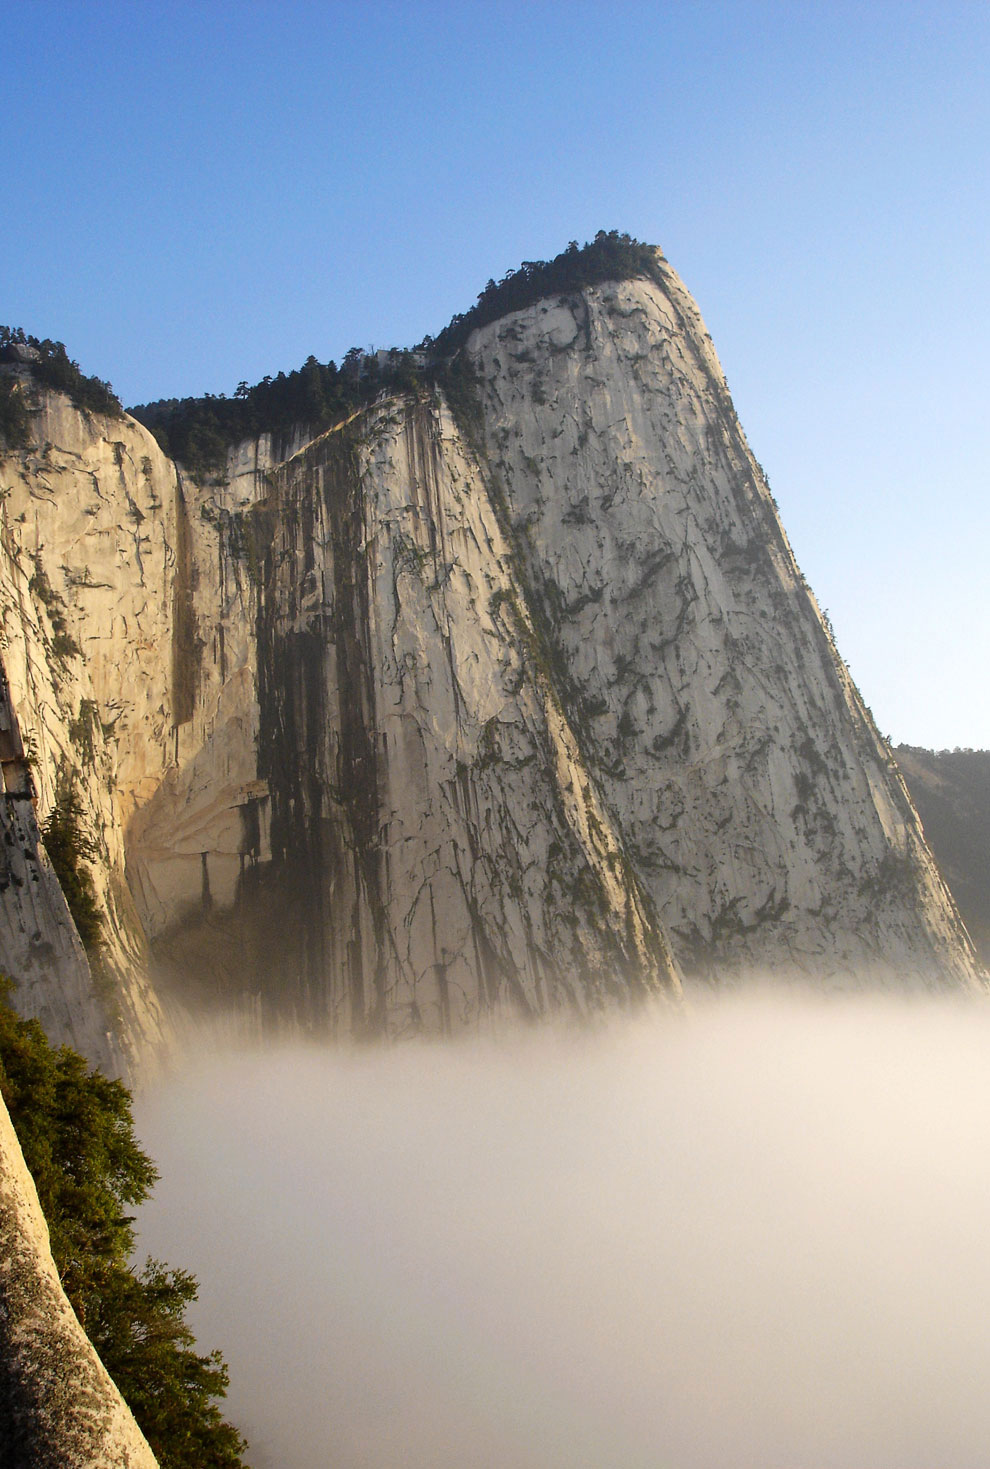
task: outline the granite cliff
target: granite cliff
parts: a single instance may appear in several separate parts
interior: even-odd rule
[[[894,763],[851,681],[791,553],[766,484],[743,438],[714,351],[693,301],[659,252],[647,272],[548,295],[478,325],[427,383],[371,400],[328,428],[257,434],[231,446],[218,473],[192,475],[134,419],[102,417],[21,376],[34,408],[31,443],[0,462],[0,594],[4,605],[3,662],[43,821],[69,791],[105,921],[95,986],[63,928],[37,901],[48,868],[35,832],[9,835],[3,959],[22,981],[19,1003],[87,1051],[118,1047],[122,1062],[167,1040],[165,1013],[210,1000],[257,1023],[360,1036],[453,1030],[496,1014],[580,1013],[678,991],[682,977],[799,976],[831,984],[979,985],[981,973]]]
[[[969,976],[973,960],[889,749],[877,732],[792,555],[768,487],[742,433],[714,350],[694,301],[662,259],[656,277],[605,285],[576,299],[548,301],[479,331],[470,343],[481,381],[485,449],[493,480],[501,489],[574,706],[582,711],[602,795],[683,972],[721,977],[749,971],[900,983],[912,977]]]

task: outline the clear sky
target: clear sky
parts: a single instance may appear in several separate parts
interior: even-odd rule
[[[835,625],[839,645],[884,733],[919,745],[990,747],[990,646],[986,570],[990,555],[990,290],[990,6],[984,3],[821,3],[460,0],[137,3],[21,0],[1,6],[3,238],[0,247],[0,320],[64,341],[84,370],[109,379],[126,403],[233,388],[316,357],[339,359],[350,345],[409,345],[469,306],[488,278],[614,227],[661,246],[700,303],[753,449],[768,474],[800,563]]]

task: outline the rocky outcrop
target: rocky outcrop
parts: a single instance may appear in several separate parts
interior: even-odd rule
[[[0,463],[0,601],[4,610],[0,652],[43,827],[60,800],[78,813],[77,858],[92,881],[103,920],[98,958],[94,950],[96,994],[76,937],[65,943],[64,902],[52,919],[20,911],[25,888],[13,881],[7,890],[7,935],[0,962],[19,983],[14,1002],[24,1014],[42,1017],[53,1039],[73,1043],[97,1063],[118,1071],[138,1050],[146,1056],[162,1044],[169,1030],[147,978],[144,932],[126,881],[125,832],[130,815],[159,785],[173,746],[169,658],[173,627],[168,592],[172,579],[176,474],[145,430],[128,419],[110,420],[79,412],[59,393],[35,394],[34,447]],[[11,862],[32,864],[33,814],[7,797],[8,818],[25,829],[6,846]],[[36,975],[47,968],[59,997],[45,992]],[[116,1037],[108,1054],[107,1032]]]
[[[200,486],[170,468],[137,426],[88,420],[47,395],[42,423],[46,447],[19,458],[6,502],[7,576],[22,598],[7,649],[16,704],[38,750],[42,815],[68,782],[79,796],[102,898],[111,910],[104,958],[130,1008],[119,1027],[133,1049],[162,1035],[154,993],[142,979],[145,935],[163,991],[192,1005],[215,1001],[255,1020],[358,1035],[453,1029],[505,1010],[533,1017],[562,1007],[578,1012],[678,987],[665,942],[578,749],[482,478],[442,401],[383,403],[314,441],[242,445],[218,482]],[[111,484],[123,522],[105,514]],[[66,1037],[93,1053],[77,1025]]]
[[[265,1014],[312,1028],[362,1035],[456,1028],[503,1009],[533,1016],[563,1007],[579,1012],[636,994],[677,987],[665,943],[633,877],[548,674],[533,653],[537,641],[502,533],[475,464],[443,404],[385,402],[307,445],[255,483],[263,498],[211,512],[227,593],[201,666],[201,687],[216,677],[222,720],[131,825],[129,864],[161,953],[206,977],[228,1001],[247,988]],[[243,607],[256,608],[255,643],[243,644]],[[183,872],[174,863],[188,832],[196,834]]]
[[[859,697],[790,550],[767,486],[742,434],[710,339],[690,295],[660,256],[658,280],[631,280],[540,303],[476,332],[469,344],[483,410],[480,422],[492,482],[501,498],[582,733],[582,741],[639,882],[653,902],[680,966],[687,973],[721,978],[770,971],[841,983],[972,983],[977,967],[891,755]]]
[[[135,422],[81,415],[57,394],[39,394],[35,447],[3,462],[0,579],[10,691],[34,768],[42,823],[67,785],[77,794],[107,925],[101,963],[119,999],[118,1029],[132,1048],[158,1044],[167,1030],[159,997],[217,1003],[258,1023],[363,1035],[452,1030],[498,1013],[585,1012],[678,988],[677,970],[707,977],[773,972],[835,983],[979,983],[979,970],[890,756],[852,684],[792,556],[762,475],[741,435],[711,343],[685,289],[660,256],[654,275],[550,297],[476,331],[447,373],[456,413],[441,388],[375,402],[321,435],[264,436],[233,449],[223,474],[202,485],[168,462]]]
[[[4,1105],[0,1099],[0,1469],[153,1469],[157,1461],[80,1325],[62,1289],[50,1251],[48,1232],[35,1188]]]
[[[18,980],[18,1006],[23,1014],[38,1019],[48,1034],[70,1039],[103,1069],[111,1073],[120,1069],[121,1057],[103,1001],[58,880],[46,858],[36,819],[32,768],[27,759],[0,658],[0,756],[3,778],[0,806],[0,944],[5,969]]]

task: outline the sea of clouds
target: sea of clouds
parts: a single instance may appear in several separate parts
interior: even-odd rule
[[[253,1469],[826,1469],[976,1469],[990,1454],[990,1004],[927,1000],[777,998],[760,992],[573,1033],[547,1029],[490,1039],[361,1051],[307,1047],[206,1051],[137,1102],[139,1134],[164,1176],[140,1220],[142,1251],[194,1270],[202,1286],[193,1317],[203,1351],[219,1345],[232,1371],[226,1412],[250,1437]]]

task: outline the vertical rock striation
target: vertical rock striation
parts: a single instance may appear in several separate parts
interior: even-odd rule
[[[0,965],[18,979],[17,1006],[110,1071],[139,1068],[171,1035],[175,1013],[209,1004],[262,1025],[361,1038],[451,1032],[505,1015],[578,1014],[679,992],[679,974],[713,978],[775,974],[830,984],[982,984],[974,953],[928,851],[905,788],[796,565],[694,304],[660,254],[645,276],[549,297],[477,330],[445,372],[448,387],[380,400],[323,434],[263,435],[233,448],[223,474],[203,483],[182,472],[135,421],[80,412],[60,393],[33,388],[33,447],[0,458]],[[151,1469],[154,1460],[61,1293],[36,1195],[5,1111],[0,1112],[0,1465]],[[71,812],[71,855],[104,916],[86,954],[39,834],[57,812]]]
[[[502,532],[475,465],[442,403],[398,401],[382,405],[312,444],[274,471],[263,515],[267,537],[259,617],[260,774],[271,796],[271,846],[282,911],[295,911],[296,949],[283,951],[279,983],[310,1016],[358,1034],[426,1028],[445,1031],[502,1008],[533,1017],[563,1007],[583,1013],[607,1001],[677,987],[664,940],[633,876],[537,648],[537,640]]]
[[[146,431],[129,419],[109,419],[80,412],[61,394],[39,390],[35,397],[34,447],[0,461],[0,603],[4,612],[0,645],[14,721],[19,726],[42,827],[61,801],[76,812],[76,856],[92,882],[103,921],[94,968],[100,981],[96,995],[77,938],[65,939],[65,902],[35,923],[18,908],[26,890],[13,882],[8,888],[7,936],[0,962],[20,982],[14,1000],[23,1013],[43,1018],[53,1039],[71,1042],[97,1063],[116,1071],[139,1051],[148,1054],[168,1035],[160,1005],[146,980],[143,930],[126,879],[125,832],[129,817],[161,782],[170,737],[168,669],[162,655],[172,640],[168,596],[173,558],[175,472]],[[21,832],[6,845],[10,861],[33,865],[34,815],[23,802],[17,808]],[[47,968],[52,982],[47,995],[37,976]],[[40,893],[50,879],[40,875],[35,890]],[[40,967],[31,959],[52,950]]]
[[[650,895],[683,971],[710,976],[779,970],[836,982],[973,983],[978,969],[891,756],[850,680],[810,591],[796,566],[765,481],[742,435],[718,362],[696,306],[660,255],[657,280],[634,279],[547,300],[475,332],[467,347],[479,377],[485,443],[493,481],[503,496],[532,590],[581,716],[585,747],[637,877]]]
[[[106,924],[99,968],[106,989],[125,1058],[165,1037],[162,996],[238,1009],[254,1023],[364,1036],[473,1026],[492,1013],[578,1012],[678,989],[676,971],[708,977],[774,972],[834,983],[980,983],[973,952],[926,848],[906,791],[795,564],[764,480],[740,430],[712,347],[691,298],[659,254],[650,275],[549,297],[477,330],[448,371],[456,413],[440,389],[381,400],[317,437],[304,428],[236,445],[222,474],[202,483],[171,464],[137,423],[78,413],[61,394],[37,391],[36,446],[0,461],[0,591],[9,692],[34,773],[42,824],[64,791],[73,791]],[[92,1055],[100,1035],[83,1033],[85,974],[62,918],[22,912],[33,835],[10,826],[5,961],[23,979],[21,1003]],[[44,997],[29,955],[59,948],[60,1001]]]
[[[120,1069],[120,1055],[105,1008],[61,887],[45,855],[34,810],[34,782],[9,693],[3,662],[0,658],[0,757],[3,779],[0,804],[0,946],[6,971],[18,979],[18,1005],[23,1014],[37,1018],[48,1033],[70,1039],[108,1073]]]

